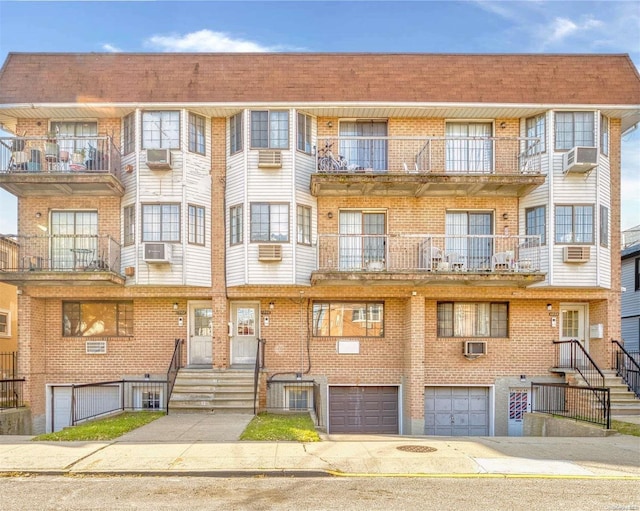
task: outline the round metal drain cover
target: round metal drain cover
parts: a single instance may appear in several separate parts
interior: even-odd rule
[[[437,449],[429,446],[419,445],[403,445],[396,448],[401,451],[407,452],[422,453],[428,453],[437,451]]]

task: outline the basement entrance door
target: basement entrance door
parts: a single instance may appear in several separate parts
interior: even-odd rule
[[[256,360],[257,342],[259,335],[259,303],[242,303],[238,302],[231,305],[231,365],[254,365]]]
[[[212,356],[212,305],[210,301],[193,301],[189,303],[189,329],[188,362],[189,365],[212,365],[213,361]]]

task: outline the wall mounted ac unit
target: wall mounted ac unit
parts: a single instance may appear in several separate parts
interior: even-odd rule
[[[258,246],[258,260],[267,262],[280,261],[282,260],[282,245],[276,244],[262,244]]]
[[[590,171],[596,167],[598,163],[598,151],[596,147],[587,147],[578,146],[574,147],[563,155],[563,173],[585,173]]]
[[[588,262],[590,259],[590,246],[565,246],[563,250],[563,261],[571,263],[579,263]]]
[[[91,341],[86,341],[85,346],[85,354],[107,354],[107,341],[103,340],[89,340]]]
[[[146,163],[149,168],[153,170],[171,170],[171,151],[168,149],[147,149],[147,159]]]
[[[281,151],[277,150],[260,150],[258,154],[258,168],[282,168],[282,155]]]
[[[148,263],[171,263],[171,253],[172,245],[165,243],[144,243],[144,261]]]
[[[465,357],[470,358],[474,358],[487,354],[487,345],[486,341],[463,341],[463,353]]]

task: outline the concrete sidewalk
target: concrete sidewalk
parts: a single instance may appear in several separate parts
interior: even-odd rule
[[[247,415],[171,414],[110,442],[32,442],[30,437],[0,436],[0,473],[68,474],[169,475],[245,476],[254,474],[316,476],[334,475],[353,476],[524,477],[621,478],[640,480],[640,438],[622,435],[594,438],[484,437],[419,437],[355,435],[323,435],[323,442],[311,443],[279,442],[241,442],[236,440],[252,417]]]

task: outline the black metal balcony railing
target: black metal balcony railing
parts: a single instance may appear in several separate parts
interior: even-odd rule
[[[326,138],[318,142],[317,159],[317,171],[322,172],[374,172],[406,174],[415,173],[480,174],[538,174],[541,170],[541,162],[540,143],[538,139],[521,137],[346,137]]]
[[[320,234],[318,240],[319,271],[389,271],[488,272],[493,273],[516,272],[527,273],[540,271],[540,236],[458,235],[434,235],[430,234],[410,235],[365,235],[343,234]]]
[[[99,271],[108,271],[120,274],[120,263],[121,249],[120,244],[108,235],[46,235],[44,236],[13,236],[8,239],[18,243],[18,257],[13,259],[12,267],[5,267],[5,271],[11,272],[30,271],[28,272],[49,271],[74,272]]]
[[[107,136],[74,137],[58,136],[53,139],[42,136],[40,137],[0,137],[0,173],[29,173],[34,172],[57,173],[93,173],[98,172],[109,173],[119,177],[121,161],[121,156],[111,137]]]
[[[608,429],[610,428],[610,389],[603,387],[589,387],[571,386],[559,383],[532,383],[532,412],[545,413],[600,425]]]

